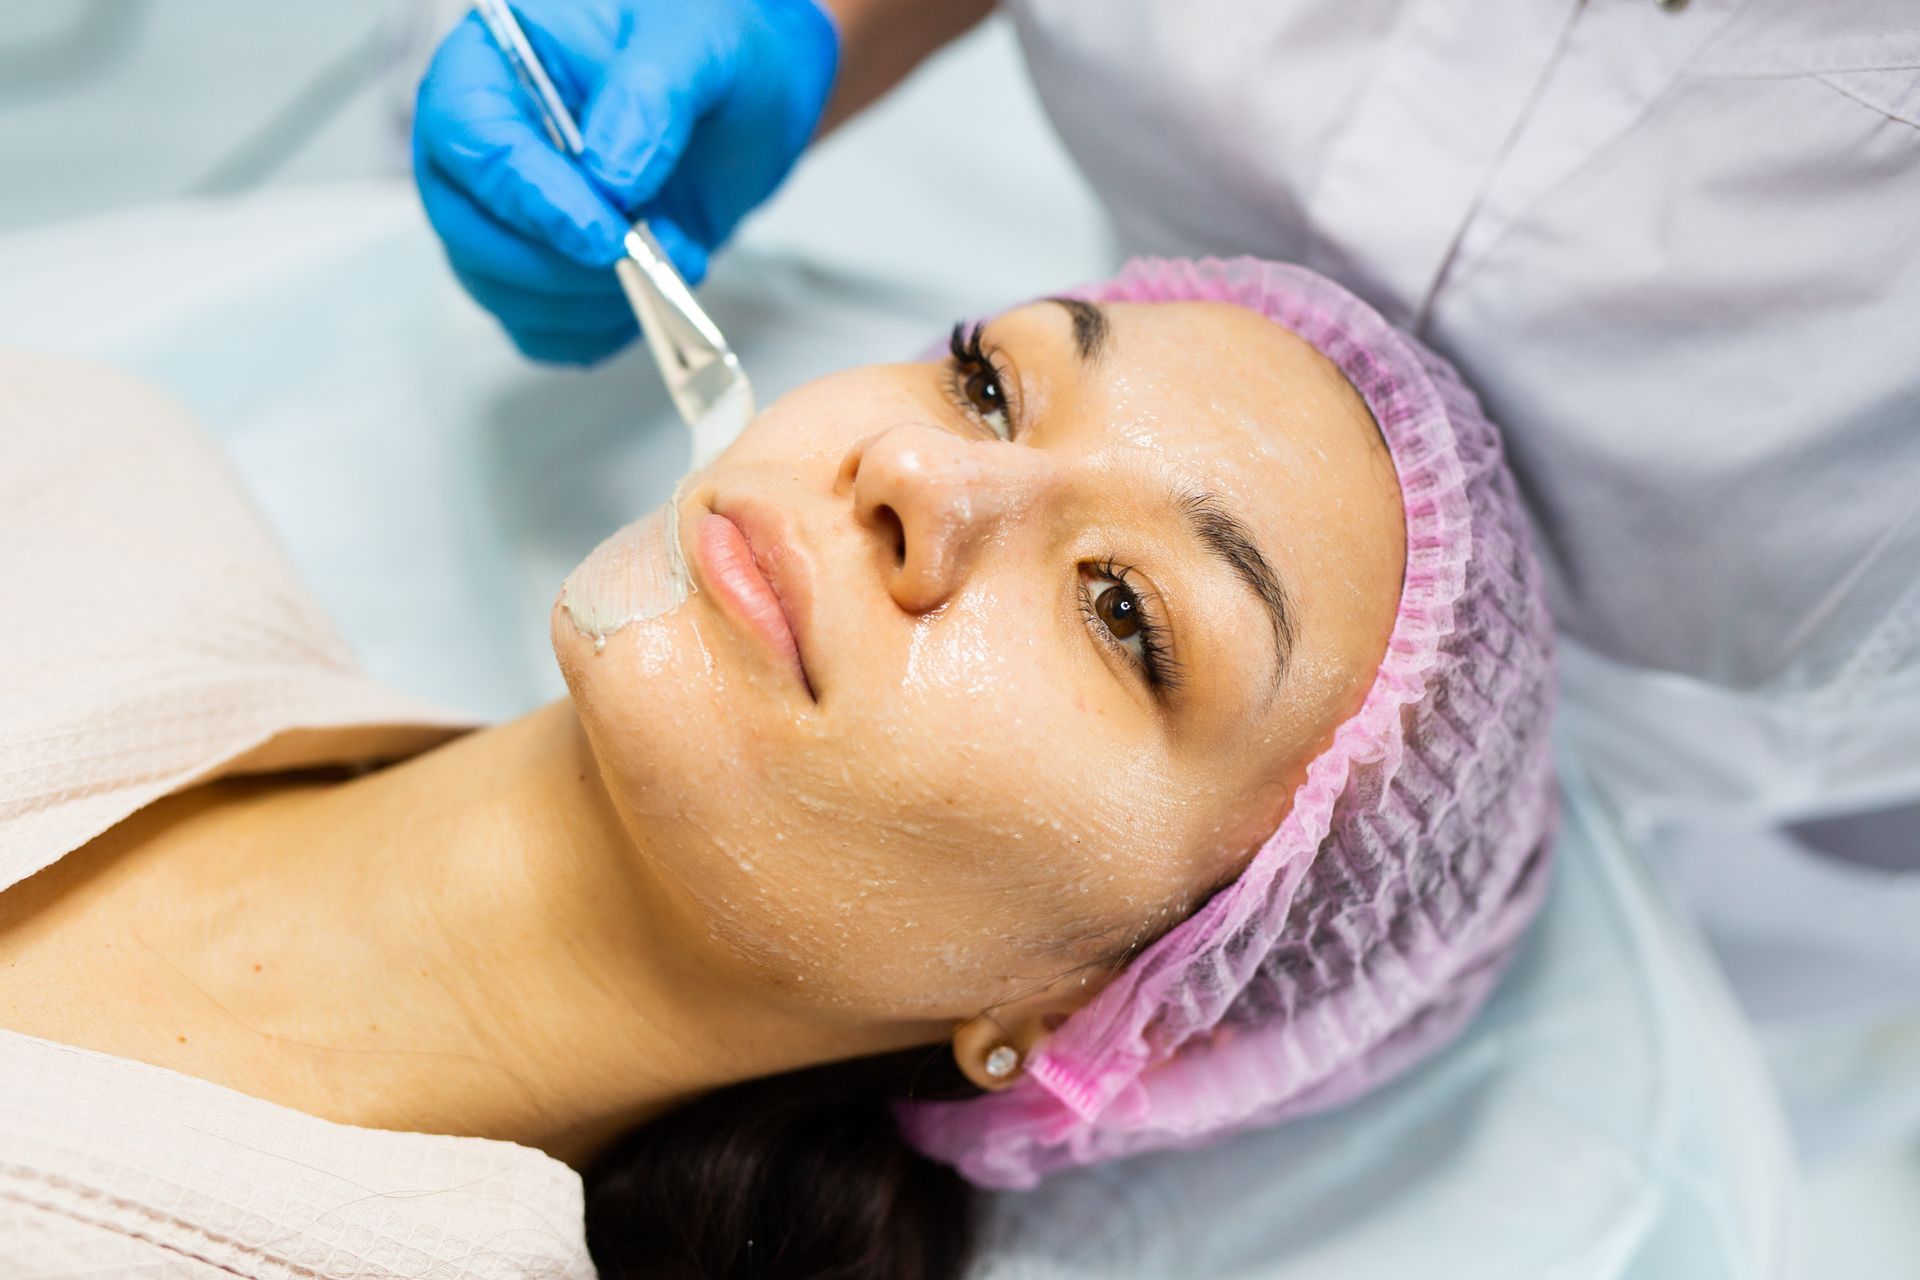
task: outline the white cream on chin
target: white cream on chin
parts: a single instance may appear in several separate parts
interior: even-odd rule
[[[632,623],[657,618],[680,605],[693,589],[678,537],[678,489],[673,500],[606,538],[563,582],[561,602],[576,630],[593,639],[596,653],[605,646],[607,636]]]

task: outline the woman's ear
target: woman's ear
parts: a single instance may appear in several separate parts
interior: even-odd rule
[[[957,1026],[951,1038],[952,1050],[961,1071],[975,1084],[991,1092],[1004,1088],[1020,1078],[1029,1059],[1048,1035],[1096,994],[1102,984],[1097,973],[1089,980],[1087,970],[1075,970],[1049,986],[991,1008]]]

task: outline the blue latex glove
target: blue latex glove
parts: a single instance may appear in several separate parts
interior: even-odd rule
[[[740,219],[775,189],[813,134],[823,110],[838,59],[838,34],[814,0],[520,0],[513,6],[529,39],[581,127],[587,148],[578,162],[558,149],[477,15],[468,15],[440,45],[419,90],[413,137],[414,170],[427,212],[458,278],[529,357],[558,362],[589,364],[625,346],[638,329],[610,270],[630,220],[645,217],[683,277],[696,284]]]

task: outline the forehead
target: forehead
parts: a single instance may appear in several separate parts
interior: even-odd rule
[[[1140,447],[1156,446],[1172,458],[1231,459],[1247,452],[1283,460],[1339,443],[1381,444],[1368,408],[1336,364],[1282,325],[1244,307],[1218,302],[1104,303],[1109,330],[1090,360],[1077,359],[1071,316],[1056,303],[1031,304],[1005,316],[1003,325],[1047,330],[1062,366],[1055,391],[1087,410],[1101,410],[1090,426]]]
[[[1293,506],[1302,497],[1339,498],[1358,478],[1356,471],[1391,475],[1391,461],[1364,400],[1336,365],[1306,341],[1258,312],[1221,302],[1104,303],[1109,330],[1091,358],[1079,358],[1069,312],[1055,303],[1035,303],[1004,316],[1001,326],[1015,342],[1031,338],[1043,365],[1044,405],[1076,435],[1072,445],[1105,455],[1127,471],[1145,464],[1168,480],[1213,490],[1244,505],[1252,522],[1280,496]]]

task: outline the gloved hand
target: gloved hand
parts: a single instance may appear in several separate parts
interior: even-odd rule
[[[441,44],[420,87],[413,133],[414,168],[427,213],[456,274],[474,298],[501,320],[518,348],[535,359],[585,364],[617,351],[636,334],[636,324],[610,272],[630,220],[644,216],[683,276],[695,284],[740,219],[775,189],[811,137],[823,110],[838,59],[838,33],[814,0],[519,0],[514,7],[531,43],[581,127],[587,148],[578,162],[557,148],[478,16],[469,14]]]

